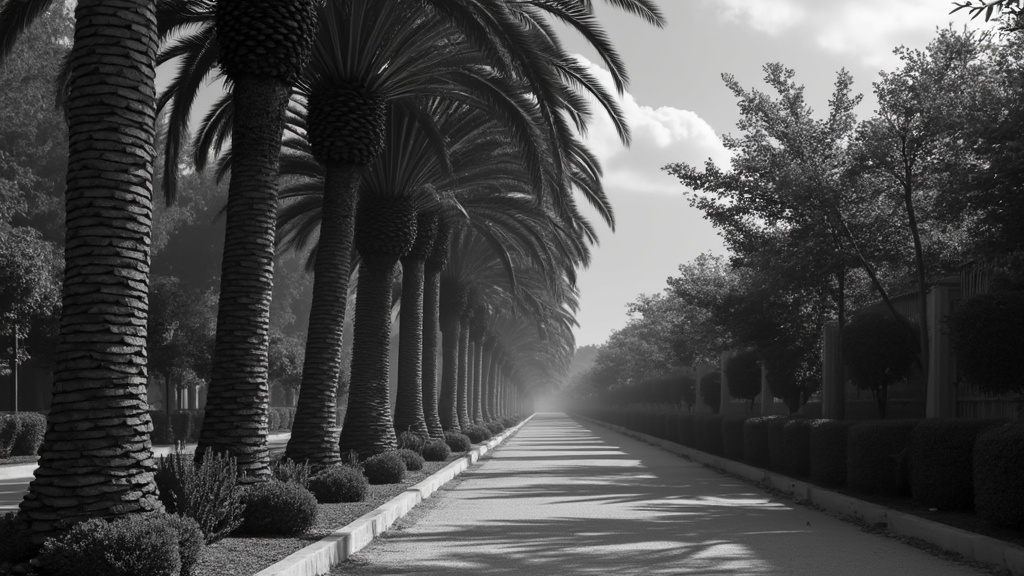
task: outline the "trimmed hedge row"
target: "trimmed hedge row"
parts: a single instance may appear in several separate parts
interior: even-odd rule
[[[150,411],[153,427],[152,437],[154,444],[173,444],[179,441],[194,443],[198,441],[204,415],[204,410],[178,410],[172,412],[169,420],[166,411]],[[268,413],[268,428],[271,433],[290,430],[294,422],[296,408],[290,407],[270,407]]]
[[[952,510],[976,510],[977,514],[993,523],[1015,528],[1024,526],[1024,424],[994,420],[942,419],[914,419],[855,422],[775,416],[749,418],[634,408],[623,410],[606,409],[590,415],[690,447],[796,477],[809,477],[811,481],[824,486],[846,486],[865,493],[911,497],[930,507]]]
[[[29,456],[36,455],[43,441],[46,430],[46,418],[43,414],[35,412],[2,412],[0,416],[0,458],[8,458],[14,456]]]

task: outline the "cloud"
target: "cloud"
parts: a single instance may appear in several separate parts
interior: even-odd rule
[[[662,166],[676,161],[702,165],[709,157],[721,166],[726,166],[730,156],[712,127],[695,112],[666,106],[655,108],[638,103],[628,91],[620,99],[620,106],[631,130],[632,144],[628,149],[620,143],[612,123],[602,109],[594,103],[595,119],[585,138],[586,143],[600,160],[605,172],[604,185],[611,194],[634,193],[638,192],[679,194],[683,191],[677,181],[660,170]],[[611,75],[607,70],[581,56],[576,56],[610,91],[614,91]]]
[[[711,0],[721,11],[722,15],[728,19],[736,21],[742,21],[755,30],[772,35],[778,35],[787,30],[796,26],[807,18],[809,11],[796,0]]]

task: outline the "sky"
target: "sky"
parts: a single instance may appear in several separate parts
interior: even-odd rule
[[[873,111],[872,83],[881,71],[898,67],[894,47],[924,48],[940,27],[986,26],[963,12],[948,14],[954,5],[947,0],[658,0],[668,25],[659,30],[601,0],[594,1],[599,18],[626,64],[631,81],[621,103],[632,129],[633,142],[629,150],[620,145],[608,119],[599,116],[587,136],[587,143],[600,159],[605,171],[604,186],[616,212],[615,233],[600,225],[601,244],[594,249],[592,265],[580,274],[579,287],[581,293],[576,345],[600,344],[628,321],[626,306],[640,294],[661,292],[681,264],[704,252],[726,254],[720,238],[698,210],[689,207],[677,180],[661,171],[662,166],[676,161],[700,166],[709,158],[726,169],[729,157],[720,140],[722,134],[734,133],[738,112],[735,99],[722,82],[722,73],[733,74],[743,87],[765,89],[762,66],[775,61],[795,70],[797,82],[805,85],[808,104],[824,115],[838,70],[845,68],[854,78],[854,92],[866,95],[858,113],[866,119]],[[569,50],[576,52],[597,75],[611,81],[597,56],[575,32],[565,28],[561,37]]]

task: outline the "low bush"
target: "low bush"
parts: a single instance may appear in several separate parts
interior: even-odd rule
[[[744,448],[743,437],[745,417],[737,416],[726,416],[721,419],[722,433],[722,439],[723,455],[728,458],[738,461],[742,461]]]
[[[1024,394],[1024,371],[1021,364],[1021,352],[1024,348],[1024,290],[994,292],[976,295],[962,301],[950,318],[949,327],[951,342],[957,358],[958,366],[964,381],[974,384],[985,394],[996,395],[1011,393]]]
[[[36,547],[30,542],[30,533],[27,521],[17,517],[15,512],[10,512],[0,518],[0,573],[3,573],[2,565],[7,564],[14,565],[28,560],[36,553]]]
[[[424,463],[424,459],[418,452],[408,449],[399,449],[398,453],[405,465],[407,471],[417,471],[422,470]]]
[[[932,418],[924,421],[911,433],[910,450],[910,489],[914,499],[928,506],[944,510],[972,510],[974,503],[973,466],[965,466],[966,462],[973,462],[974,445],[978,435],[986,429],[1000,423],[996,420]]]
[[[0,417],[0,458],[11,458],[14,446],[21,429],[21,421],[12,415],[2,414]]]
[[[369,484],[361,470],[347,465],[339,465],[326,468],[310,478],[308,487],[319,503],[357,502],[365,500]]]
[[[0,458],[8,458],[14,456],[29,456],[36,455],[43,441],[46,430],[46,417],[42,414],[35,412],[0,412]]]
[[[695,414],[685,414],[680,416],[678,421],[677,442],[687,447],[696,448],[696,440],[694,430],[694,422]]]
[[[497,435],[504,431],[505,427],[498,420],[492,420],[484,424],[493,435]]]
[[[849,428],[847,446],[847,485],[851,488],[874,494],[893,495],[909,495],[909,452],[911,433],[920,422],[919,420],[891,420],[859,423]]]
[[[429,439],[424,447],[422,455],[426,461],[438,462],[442,462],[448,459],[451,454],[451,450],[448,444],[445,440],[437,439]]]
[[[308,531],[316,523],[317,509],[317,499],[311,492],[295,483],[285,483],[273,480],[247,485],[243,491],[242,501],[245,506],[242,523],[238,531],[247,534],[265,536],[279,535],[284,536],[300,535]]]
[[[363,464],[364,472],[370,484],[391,484],[403,482],[406,470],[405,463],[397,451],[389,451],[368,458]]]
[[[816,483],[824,485],[842,485],[846,483],[847,475],[847,447],[848,431],[853,422],[827,419],[809,420],[810,434],[809,439],[810,473],[811,479]]]
[[[807,477],[811,475],[810,446],[811,425],[809,419],[799,418],[787,419],[782,429],[783,473],[797,477]]]
[[[281,459],[271,464],[271,471],[274,478],[281,482],[293,482],[298,484],[303,487],[308,488],[312,471],[312,467],[308,463],[304,462],[300,463],[289,459]]]
[[[475,444],[485,442],[493,436],[486,427],[475,424],[470,424],[462,428],[463,434],[469,437],[470,441]]]
[[[205,537],[197,522],[193,519],[176,514],[158,514],[178,535],[178,543],[179,557],[181,564],[180,576],[190,576],[194,573],[194,569],[201,557],[205,546]]]
[[[405,431],[398,434],[398,449],[408,449],[421,454],[428,439],[411,431]]]
[[[721,416],[716,414],[699,414],[694,416],[693,423],[696,444],[696,448],[706,453],[718,455],[722,455],[722,431]]]
[[[1017,529],[1024,528],[1024,436],[1024,423],[1017,422],[999,425],[982,432],[977,438],[974,449],[974,476],[975,510],[977,515],[995,524]]]
[[[472,447],[472,443],[469,437],[459,432],[449,431],[445,431],[445,441],[452,452],[464,452],[469,451]]]
[[[770,467],[769,427],[772,421],[780,419],[780,416],[761,416],[747,419],[744,424],[743,435],[743,462],[756,467],[765,468]]]
[[[201,549],[201,542],[196,541],[193,525],[186,521],[177,520],[165,514],[131,515],[111,522],[97,518],[78,523],[65,532],[44,542],[38,558],[39,571],[42,576],[64,576],[72,574],[79,576],[177,576],[190,574]],[[183,558],[191,564],[183,567]]]
[[[770,469],[781,473],[785,473],[785,464],[784,460],[785,449],[783,433],[784,427],[789,420],[783,417],[779,417],[769,421],[767,425],[769,465]]]
[[[160,458],[155,479],[160,493],[160,498],[168,512],[176,513],[193,519],[197,522],[205,537],[206,543],[213,543],[227,536],[242,523],[244,505],[238,484],[235,459],[225,455],[207,452],[198,464],[194,456],[179,451],[166,457]]]
[[[518,425],[519,421],[518,419],[511,417],[505,417],[500,419],[501,422],[506,429]]]

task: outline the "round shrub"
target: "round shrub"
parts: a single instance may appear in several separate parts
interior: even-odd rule
[[[880,417],[885,419],[885,402],[887,386],[906,379],[911,375],[920,347],[917,330],[906,317],[894,317],[889,311],[868,311],[856,315],[842,331],[841,353],[848,370],[849,378],[858,388],[871,391],[876,400]]]
[[[910,446],[910,489],[914,499],[930,507],[946,510],[971,510],[974,504],[973,467],[965,466],[966,462],[973,462],[974,441],[982,431],[1000,422],[993,420],[959,419],[934,418],[925,420],[912,431]]]
[[[917,420],[892,420],[859,423],[849,428],[847,450],[847,485],[851,488],[874,494],[895,495],[905,495],[909,493],[909,449],[912,430],[921,422]]]
[[[178,547],[181,564],[180,576],[191,576],[200,558],[205,547],[205,537],[198,523],[193,519],[175,514],[159,514],[155,515],[154,522],[161,519],[175,531],[178,537]]]
[[[13,446],[12,451],[12,456],[29,456],[38,454],[38,451],[43,442],[46,431],[46,417],[42,414],[35,412],[20,412],[15,415],[20,422],[20,429]]]
[[[801,418],[787,419],[782,428],[783,473],[791,476],[802,477],[810,477],[810,434],[811,428],[809,420]]]
[[[369,485],[367,479],[359,469],[346,465],[330,466],[309,479],[309,489],[313,494],[318,502],[324,503],[359,502],[365,499]]]
[[[505,417],[501,418],[501,422],[506,429],[518,425],[519,421],[518,419],[511,417]]]
[[[471,442],[475,444],[485,442],[493,436],[486,427],[474,424],[471,424],[463,428],[462,433],[469,437]]]
[[[781,416],[762,416],[747,419],[744,423],[743,436],[743,461],[750,465],[762,468],[768,468],[770,464],[769,426],[772,421],[781,419]]]
[[[694,419],[696,415],[692,414],[685,414],[680,416],[678,421],[677,442],[687,447],[696,448],[696,445],[694,429]]]
[[[484,424],[493,435],[497,435],[504,431],[505,427],[498,420],[492,420]]]
[[[975,510],[977,515],[993,523],[1017,529],[1024,528],[1024,444],[1024,423],[1000,424],[981,433],[976,440],[974,451],[974,476]]]
[[[1014,291],[979,294],[964,300],[950,318],[949,328],[952,345],[965,381],[976,383],[982,392],[994,395],[1009,393],[1024,393],[1024,365],[1021,361],[1020,351],[1024,349],[1024,292]]]
[[[177,532],[160,514],[143,515],[139,514],[109,522],[105,519],[95,518],[76,524],[66,531],[45,541],[38,557],[40,575],[45,576],[136,576],[142,574],[149,576],[178,576],[183,572]]]
[[[442,462],[448,459],[451,454],[451,450],[446,442],[440,439],[430,439],[425,445],[423,451],[423,456],[426,461],[438,462]]]
[[[421,453],[428,439],[411,431],[403,431],[398,436],[398,448],[411,450],[417,453]]]
[[[722,455],[722,428],[721,421],[722,417],[716,414],[699,414],[694,416],[693,422],[696,445],[697,449],[710,454],[718,455]]]
[[[472,447],[472,443],[469,437],[459,432],[449,431],[445,431],[445,441],[452,452],[464,452],[469,451]]]
[[[809,420],[810,434],[809,443],[810,453],[810,476],[815,483],[828,486],[845,484],[847,476],[847,449],[848,431],[853,423],[845,421],[826,419]]]
[[[752,404],[761,391],[761,368],[756,350],[749,350],[736,355],[726,361],[725,370],[726,384],[731,397],[747,400]]]
[[[742,461],[743,457],[743,432],[745,417],[735,416],[727,416],[722,418],[721,422],[722,430],[722,439],[723,455],[728,458],[738,461]]]
[[[370,484],[390,484],[399,483],[403,481],[406,470],[405,463],[397,451],[389,451],[368,458],[363,464],[365,474]]]
[[[302,534],[312,528],[316,521],[317,511],[317,499],[310,491],[295,483],[285,483],[273,480],[252,484],[244,489],[242,498],[245,508],[239,532],[255,535],[273,535],[292,536]]]
[[[418,452],[407,449],[399,449],[398,453],[405,465],[407,471],[417,471],[422,470],[424,463],[424,459]]]

